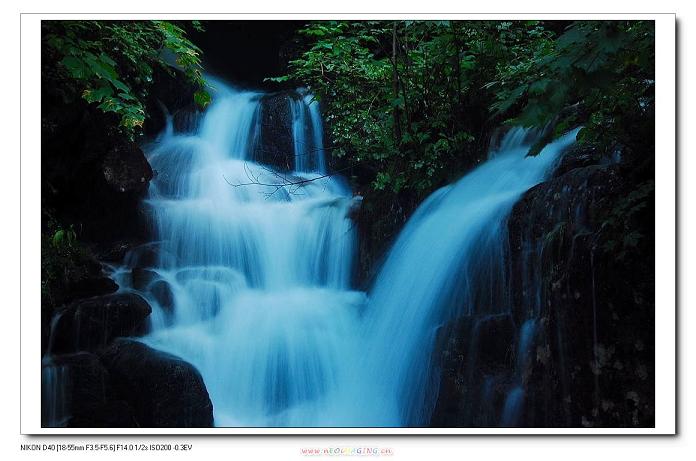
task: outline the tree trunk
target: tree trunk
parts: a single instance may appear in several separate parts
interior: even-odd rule
[[[397,60],[397,23],[396,20],[393,24],[392,43],[392,60],[393,70],[392,87],[394,100],[399,97],[399,82]],[[393,111],[395,144],[398,146],[401,142],[402,133],[401,132],[401,113],[398,105],[394,105]]]

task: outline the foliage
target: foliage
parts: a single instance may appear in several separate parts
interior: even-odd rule
[[[51,212],[44,209],[42,219],[44,227],[41,234],[41,290],[42,306],[47,307],[62,302],[62,294],[68,280],[74,277],[76,273],[82,272],[87,265],[91,263],[93,259],[86,248],[78,241],[76,232],[73,225],[66,227],[61,226]]]
[[[340,158],[349,154],[358,162],[368,159],[378,160],[395,153],[394,140],[390,133],[392,95],[390,84],[391,65],[387,57],[375,55],[371,48],[379,45],[377,36],[389,34],[388,25],[381,28],[377,22],[361,23],[329,22],[310,24],[299,32],[308,40],[308,48],[301,57],[290,62],[291,74],[274,79],[281,82],[292,79],[308,86],[324,106],[324,114],[331,129],[331,134],[335,144],[334,155]]]
[[[616,145],[632,146],[641,133],[652,132],[650,125],[654,117],[654,26],[652,22],[640,21],[581,21],[571,24],[559,38],[551,40],[547,37],[517,56],[514,62],[500,66],[496,80],[489,84],[495,91],[496,100],[491,107],[497,115],[512,115],[508,123],[526,126],[542,127],[548,124],[553,124],[553,132],[532,150],[531,154],[537,154],[545,142],[574,126],[583,125],[578,137],[580,141],[604,146],[606,150],[613,150]]]
[[[654,103],[654,23],[640,21],[604,22],[482,21],[469,22],[447,21],[377,21],[345,22],[328,21],[309,24],[299,31],[301,53],[290,62],[288,74],[270,80],[308,86],[323,104],[336,158],[348,158],[369,172],[372,191],[412,192],[421,197],[483,159],[491,129],[502,122],[547,129],[547,134],[529,153],[538,153],[545,143],[573,126],[582,125],[580,140],[603,145],[607,150],[631,144],[637,125],[648,132]]]
[[[73,224],[68,229],[60,228],[55,231],[51,239],[51,243],[53,247],[58,248],[66,246],[71,247],[77,239]]]
[[[154,68],[159,66],[171,72],[170,63],[184,72],[188,80],[198,87],[194,100],[203,107],[210,102],[210,97],[205,90],[200,56],[202,52],[186,36],[185,30],[173,23],[165,21],[44,21],[42,25],[45,48],[51,61],[56,62],[59,82],[64,89],[64,99],[68,101],[81,97],[90,104],[95,104],[103,112],[115,113],[118,117],[122,131],[132,137],[142,126],[146,116],[144,108],[148,90],[153,83]],[[200,27],[199,23],[192,27]]]
[[[290,63],[290,72],[275,81],[292,81],[308,86],[322,103],[326,115],[336,158],[348,157],[373,173],[371,187],[374,191],[411,192],[420,198],[482,159],[490,125],[486,106],[493,96],[483,86],[496,71],[497,62],[510,57],[519,38],[500,34],[500,24],[493,22],[468,23],[444,21],[358,22],[320,22],[310,24],[300,31],[305,47],[301,55]]]

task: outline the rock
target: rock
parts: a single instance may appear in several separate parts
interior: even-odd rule
[[[292,99],[300,97],[296,92],[287,91],[265,95],[261,98],[261,113],[259,141],[253,150],[255,161],[270,165],[281,171],[289,172],[294,170],[295,159],[294,154],[294,146],[292,128],[292,118],[290,104]]]
[[[537,316],[539,325],[535,356],[528,374],[524,415],[527,426],[580,426],[584,422],[595,427],[651,427],[654,423],[654,213],[651,182],[638,183],[628,168],[616,164],[584,165],[595,160],[579,155],[562,163],[556,176],[528,191],[515,206],[508,222],[511,253],[511,285],[514,317],[518,323],[532,314]],[[641,406],[625,400],[625,389],[632,389],[640,398]],[[636,342],[652,345],[648,351],[635,351]]]
[[[162,248],[161,242],[150,242],[132,248],[124,257],[124,262],[128,267],[135,268],[149,268],[165,266],[173,266],[176,262],[176,257]]]
[[[159,278],[159,275],[154,271],[140,267],[136,267],[132,269],[131,274],[132,287],[138,290],[142,291],[155,280]]]
[[[95,274],[94,276],[89,276],[75,280],[65,288],[68,288],[69,294],[68,299],[76,299],[83,298],[105,294],[112,293],[118,290],[118,285],[109,277]]]
[[[46,282],[50,284],[50,299],[42,300],[42,303],[56,306],[71,302],[77,299],[113,293],[118,289],[118,285],[104,273],[102,266],[88,249],[72,252],[68,255],[53,247],[48,243],[42,243],[42,255],[45,270],[50,272],[53,277]]]
[[[102,161],[102,173],[107,185],[117,192],[122,193],[134,194],[140,196],[147,192],[149,182],[153,176],[152,168],[145,158],[143,152],[136,144],[129,142],[123,142],[112,146]]]
[[[177,131],[188,131],[200,116],[200,109],[194,104],[194,94],[197,88],[189,80],[182,71],[172,66],[166,68],[160,67],[153,69],[153,83],[146,102],[146,111],[148,115],[144,125],[144,133],[149,136],[154,136],[161,132],[165,126],[166,112],[172,115],[174,127]]]
[[[51,322],[57,308],[77,299],[108,294],[118,290],[118,285],[111,279],[105,275],[101,265],[94,257],[89,249],[78,245],[65,248],[53,246],[46,235],[42,233],[42,257],[41,306],[42,332],[42,355],[46,352],[49,343]]]
[[[439,362],[441,369],[439,388],[435,391],[438,395],[431,421],[431,426],[442,427],[486,427],[497,426],[507,392],[515,379],[514,350],[516,329],[509,314],[497,314],[463,317],[448,323],[439,332],[435,359]]]
[[[556,168],[553,174],[554,177],[559,177],[576,168],[580,168],[589,166],[599,164],[601,160],[601,155],[594,147],[582,146],[576,144],[570,147],[567,153],[564,154],[559,164]]]
[[[486,316],[478,320],[476,327],[477,343],[476,347],[478,352],[477,363],[482,373],[489,374],[496,373],[501,370],[510,370],[514,369],[514,351],[516,343],[516,329],[510,314],[499,314]]]
[[[150,293],[162,308],[169,314],[173,314],[174,302],[174,296],[169,283],[163,280],[157,280],[150,285],[149,290]]]
[[[364,198],[359,195],[354,195],[351,200],[351,202],[347,212],[347,217],[352,220],[356,220],[358,218],[362,205]]]
[[[108,344],[116,337],[138,335],[145,332],[147,325],[146,319],[151,314],[151,306],[141,297],[132,293],[123,293],[85,299],[74,303],[56,314],[51,341],[52,353],[85,350],[96,350]]]
[[[136,419],[132,408],[125,400],[113,400],[100,404],[94,405],[88,404],[84,406],[85,411],[81,412],[70,417],[67,423],[67,427],[74,428],[123,428],[140,427],[139,423]]]
[[[355,285],[363,290],[369,290],[390,248],[410,216],[417,207],[418,202],[414,196],[388,192],[384,193],[368,189],[364,196],[357,191],[357,195],[364,197],[355,213],[351,213],[351,218],[356,224],[358,235],[358,256],[355,280]]]
[[[124,240],[119,240],[114,242],[110,242],[101,246],[99,249],[98,256],[100,260],[113,263],[119,263],[123,261],[127,253],[140,242]]]
[[[134,409],[137,420],[141,427],[211,427],[213,423],[213,406],[200,373],[189,363],[175,356],[154,349],[142,343],[127,339],[117,339],[109,348],[102,351],[100,357],[110,374],[116,394]]]
[[[53,356],[44,360],[42,367],[42,394],[46,400],[42,404],[42,427],[66,426],[71,427],[132,427],[136,426],[132,411],[125,402],[114,401],[108,373],[97,356],[86,351],[73,354]]]
[[[99,360],[95,355],[84,352],[73,354],[56,356],[42,361],[42,396],[44,400],[42,404],[42,426],[48,427],[65,425],[71,416],[84,413],[86,406],[103,404],[106,400],[108,381],[107,373]]]

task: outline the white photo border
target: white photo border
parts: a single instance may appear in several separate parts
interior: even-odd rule
[[[90,434],[109,435],[223,435],[227,434],[382,435],[390,434],[407,435],[487,434],[508,435],[561,435],[566,434],[599,435],[676,434],[676,158],[676,16],[672,14],[312,14],[21,14],[21,153],[20,168],[21,196],[20,351],[21,407],[20,430],[21,434],[62,435]],[[204,428],[41,428],[40,311],[40,260],[41,198],[40,175],[36,173],[41,161],[41,49],[40,20],[83,19],[127,19],[142,20],[155,19],[241,20],[402,19],[500,20],[523,19],[574,20],[655,20],[656,135],[655,154],[655,231],[655,428]]]

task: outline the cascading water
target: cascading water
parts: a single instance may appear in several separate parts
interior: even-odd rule
[[[42,410],[42,427],[59,427],[64,426],[70,416],[69,409],[70,403],[68,400],[69,393],[65,391],[69,384],[69,377],[66,366],[52,363],[50,355],[46,355],[42,360],[42,374],[41,372],[42,386],[41,402]]]
[[[303,90],[297,90],[302,97],[291,100],[290,105],[291,109],[294,156],[294,169],[299,172],[315,171],[325,173],[325,165],[323,149],[322,121],[319,106],[311,94],[303,94]]]
[[[257,143],[262,94],[231,89],[216,81],[214,100],[195,133],[174,133],[170,129],[146,152],[156,174],[147,200],[157,241],[132,253],[126,260],[128,267],[138,267],[153,247],[156,254],[153,282],[140,289],[154,308],[151,334],[144,341],[162,350],[170,351],[193,363],[202,374],[214,405],[216,425],[232,426],[311,425],[311,415],[320,415],[320,405],[342,382],[340,364],[353,355],[352,347],[359,309],[365,300],[364,294],[349,290],[355,241],[354,228],[347,215],[352,205],[352,194],[339,177],[323,178],[324,163],[317,103],[304,94],[289,100],[297,171],[285,174],[251,160],[253,146]],[[164,280],[169,289],[168,304],[151,288]],[[132,287],[128,270],[122,270],[117,280],[122,287]]]
[[[363,329],[365,350],[360,357],[361,376],[372,377],[365,380],[356,380],[350,384],[362,389],[364,418],[376,425],[397,426],[415,426],[428,424],[436,396],[437,375],[430,363],[437,330],[445,322],[458,316],[489,315],[506,312],[510,309],[505,262],[507,239],[506,219],[513,205],[524,192],[543,180],[563,151],[574,142],[577,131],[573,131],[550,144],[536,157],[526,157],[531,143],[525,130],[513,129],[504,138],[498,151],[492,153],[488,161],[455,183],[436,191],[418,209],[409,221],[391,250],[371,292]],[[517,407],[515,401],[510,402],[511,412]]]
[[[142,341],[190,361],[200,370],[213,402],[216,426],[398,426],[427,424],[434,402],[432,388],[437,382],[431,361],[436,331],[447,320],[463,315],[500,313],[509,308],[504,264],[507,214],[522,193],[542,180],[563,149],[574,141],[574,131],[546,147],[537,157],[525,158],[529,146],[523,130],[512,130],[489,161],[455,183],[432,194],[410,219],[388,256],[368,298],[350,287],[356,233],[348,216],[353,203],[350,190],[338,176],[326,177],[319,108],[310,95],[299,93],[289,100],[296,171],[287,174],[253,160],[260,129],[261,94],[234,90],[217,81],[214,98],[199,127],[193,133],[178,133],[168,129],[148,150],[148,159],[157,173],[146,201],[152,216],[156,241],[132,252],[114,276],[123,290],[139,290],[153,306],[152,332]],[[136,287],[131,276],[133,267],[151,267],[151,280]],[[520,391],[510,399],[510,413],[517,411]]]

